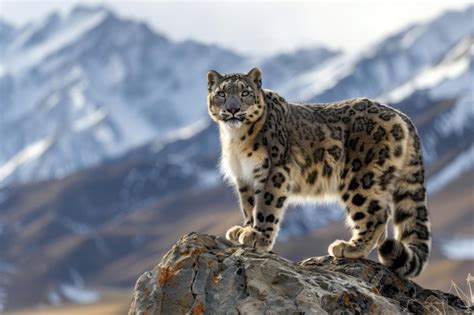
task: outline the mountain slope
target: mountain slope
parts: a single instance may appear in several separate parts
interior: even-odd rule
[[[296,79],[298,82],[293,85],[304,87],[300,92],[301,98],[321,102],[331,101],[357,96],[377,97],[414,77],[420,71],[427,66],[438,62],[453,46],[474,33],[474,25],[471,20],[474,13],[474,6],[470,6],[464,10],[447,12],[427,24],[414,25],[383,40],[379,43],[366,49],[360,54],[352,56],[341,56],[342,60],[335,60],[331,64],[331,72],[327,69],[317,70],[313,73]]]
[[[206,117],[206,72],[211,69],[227,72],[245,71],[251,68],[252,59],[213,45],[205,45],[194,41],[174,42],[150,29],[145,23],[120,18],[105,7],[76,7],[66,16],[52,14],[41,20],[14,31],[8,26],[2,27],[0,45],[5,47],[0,64],[0,86],[2,114],[0,121],[0,132],[5,140],[0,143],[0,186],[21,182],[62,177],[75,171],[98,164],[154,139],[163,137],[166,133]],[[274,73],[277,80],[272,85],[287,79],[300,69],[319,64],[339,53],[322,48],[315,48],[274,56],[264,61],[258,61],[269,74]]]
[[[21,30],[9,44],[1,61],[0,91],[2,95],[0,129],[3,140],[0,144],[0,185],[63,176],[79,169],[97,164],[108,158],[113,157],[169,131],[206,115],[205,100],[206,91],[205,74],[209,68],[219,68],[229,71],[242,63],[242,57],[227,50],[190,41],[176,43],[153,31],[145,24],[119,18],[106,9],[77,7],[68,16],[62,17],[54,14]],[[35,153],[23,159],[24,151],[29,148]],[[44,143],[42,150],[32,150],[39,143]]]

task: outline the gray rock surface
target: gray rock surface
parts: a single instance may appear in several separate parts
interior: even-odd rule
[[[361,259],[337,259],[328,256],[311,258],[295,263],[271,253],[260,254],[253,249],[234,244],[220,237],[195,233],[191,233],[182,237],[161,260],[153,270],[145,273],[138,279],[134,290],[129,314],[319,314],[466,314],[471,312],[460,299],[454,295],[435,290],[424,289],[412,281],[401,278],[379,263]]]

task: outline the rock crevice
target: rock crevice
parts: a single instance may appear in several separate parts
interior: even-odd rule
[[[454,295],[435,290],[425,289],[411,281],[401,278],[381,264],[369,260],[339,259],[328,256],[311,258],[295,263],[271,253],[258,253],[253,249],[237,245],[219,237],[191,232],[180,239],[151,271],[145,273],[138,279],[134,290],[129,314],[262,314],[266,313],[277,314],[421,314],[467,314],[471,312],[462,301]]]

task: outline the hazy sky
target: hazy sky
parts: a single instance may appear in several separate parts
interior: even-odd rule
[[[193,39],[208,43],[213,43],[245,53],[258,55],[293,50],[299,47],[312,46],[321,44],[335,48],[354,50],[373,42],[412,23],[426,21],[446,10],[463,8],[473,2],[468,0],[450,0],[440,1],[412,0],[386,1],[382,0],[370,1],[323,1],[289,2],[261,1],[256,2],[233,1],[111,1],[41,0],[0,0],[0,16],[10,22],[19,25],[40,18],[54,10],[66,13],[78,3],[97,4],[104,4],[123,16],[147,21],[155,30],[165,33],[169,37],[176,40]]]

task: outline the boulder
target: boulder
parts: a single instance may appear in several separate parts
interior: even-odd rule
[[[134,289],[129,314],[320,314],[466,314],[471,312],[461,299],[454,295],[436,290],[425,289],[410,280],[401,278],[383,265],[373,261],[362,259],[338,259],[328,256],[310,258],[300,262],[292,262],[273,253],[259,253],[253,249],[233,243],[221,237],[196,233],[191,233],[182,237],[169,251],[153,269],[140,276]]]

